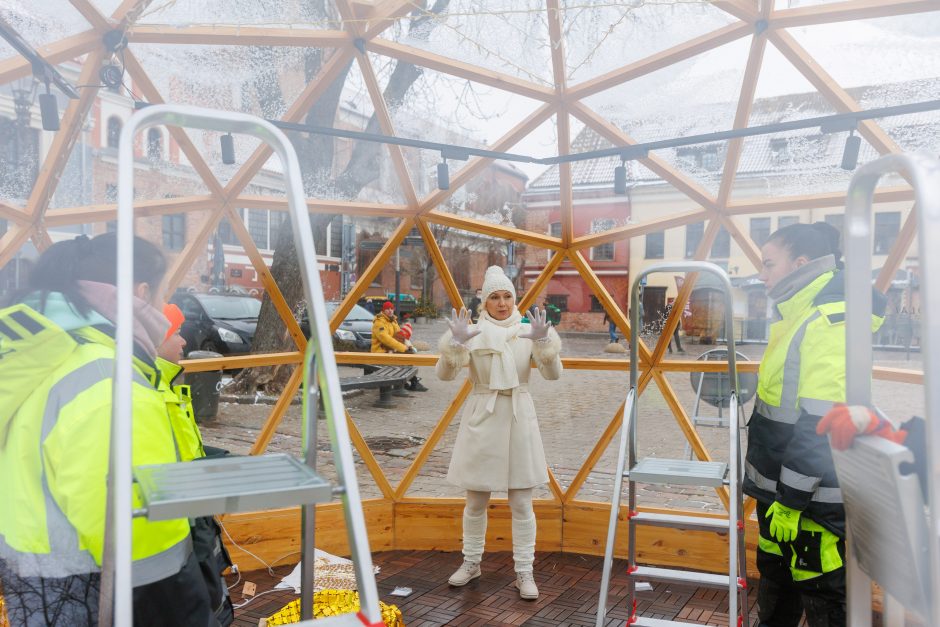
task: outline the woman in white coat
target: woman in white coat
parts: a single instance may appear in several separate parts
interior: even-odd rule
[[[529,324],[524,324],[516,307],[514,286],[499,266],[491,266],[486,272],[482,289],[483,309],[477,324],[471,324],[469,312],[452,310],[450,329],[441,339],[437,375],[442,380],[453,380],[468,363],[473,390],[464,407],[447,478],[450,482],[467,490],[463,519],[463,565],[448,579],[451,586],[462,586],[479,576],[487,523],[487,505],[492,491],[507,491],[512,515],[513,558],[520,596],[525,599],[538,599],[538,590],[533,577],[536,522],[532,506],[533,489],[548,481],[546,461],[534,406],[528,387],[532,358],[545,380],[556,380],[561,376],[560,337],[546,320],[546,313],[533,308]]]

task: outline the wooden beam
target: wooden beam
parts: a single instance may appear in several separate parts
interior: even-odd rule
[[[103,34],[112,28],[111,23],[87,0],[69,0],[70,3],[94,29]]]
[[[90,52],[101,45],[101,36],[96,30],[92,29],[61,39],[49,44],[36,46],[37,51],[50,65],[56,65],[81,56]],[[32,74],[32,63],[18,54],[0,61],[0,84],[6,84]]]
[[[28,224],[11,224],[6,232],[0,239],[0,268],[2,268],[13,258],[23,245],[31,236],[31,226]]]
[[[569,257],[581,276],[608,313],[610,317],[621,330],[626,338],[630,338],[633,331],[625,314],[610,295],[606,288],[583,257],[581,251],[569,251]],[[638,341],[641,363],[647,365],[651,363],[651,352],[640,337]],[[636,359],[636,355],[630,355],[630,359]]]
[[[260,455],[265,452],[287,410],[290,406],[303,380],[304,365],[295,368],[258,435],[255,442],[250,451],[250,455]]]
[[[371,63],[367,55],[356,50],[356,59],[371,98],[375,114],[380,124],[383,134],[391,136],[397,135],[383,94]],[[418,199],[400,146],[392,144],[386,144],[404,197],[409,208],[418,211]]]
[[[364,464],[372,476],[384,497],[390,499],[394,498],[394,492],[387,478],[357,426],[349,413],[348,409],[344,409],[347,422],[347,426],[351,441],[353,445],[359,453],[362,459]]]
[[[138,218],[172,214],[197,212],[211,210],[221,210],[221,202],[213,196],[196,196],[134,201],[134,217]],[[95,222],[103,222],[117,219],[117,205],[112,203],[74,207],[65,209],[52,209],[47,211],[43,223],[48,227],[57,227]]]
[[[346,317],[349,312],[377,275],[384,267],[414,225],[414,218],[408,217],[401,222],[369,265],[360,275],[353,288],[346,296],[330,318],[330,325],[331,333],[335,331]]]
[[[711,4],[716,8],[718,8],[743,21],[752,23],[758,19],[758,15],[753,1],[743,0],[714,0]],[[771,1],[770,5],[772,8],[773,4]]]
[[[29,222],[29,217],[23,210],[4,203],[0,202],[0,218],[19,224],[24,224]]]
[[[221,210],[210,215],[194,238],[190,241],[177,258],[167,273],[167,277],[165,289],[165,299],[169,300],[191,267],[193,262],[199,254],[206,255],[209,237],[216,228],[223,215]]]
[[[542,248],[559,251],[563,250],[561,239],[545,234],[540,234],[518,228],[499,225],[494,223],[437,210],[433,210],[421,216],[429,222],[449,226],[463,230],[482,234],[506,240],[518,241]]]
[[[630,224],[599,233],[582,236],[575,239],[572,243],[570,248],[574,250],[582,250],[600,245],[605,243],[623,241],[641,235],[704,221],[714,214],[704,209],[693,210],[670,214],[644,221]]]
[[[652,155],[638,160],[641,163],[695,202],[705,208],[714,210],[717,206],[715,198],[704,188],[696,182],[683,174],[659,157]],[[604,138],[618,146],[630,146],[638,143],[613,124],[585,106],[581,101],[572,105],[572,113]]]
[[[429,255],[439,275],[453,307],[459,311],[463,306],[463,299],[444,258],[441,250],[432,232],[427,223],[425,218],[417,218],[416,223],[417,227],[423,239]]]
[[[736,22],[644,58],[573,86],[568,91],[569,101],[580,100],[597,93],[688,59],[753,33],[753,26],[744,22]]]
[[[767,37],[763,34],[755,34],[752,39],[742,82],[742,86],[733,123],[733,128],[738,129],[747,127],[752,109],[759,75],[766,47]],[[744,138],[734,138],[729,141],[717,200],[718,209],[723,209],[727,204],[731,194],[740,160]],[[768,1],[763,4],[768,7],[772,7],[774,3]]]
[[[237,237],[263,285],[266,293],[284,323],[296,346],[300,352],[305,351],[307,344],[307,340],[294,317],[293,308],[287,303],[268,266],[257,247],[241,217],[233,207],[229,206],[224,211],[233,232]]]
[[[467,165],[451,178],[449,190],[436,190],[421,200],[421,213],[427,213],[442,203],[467,182],[492,163],[493,159],[477,157],[470,160]],[[508,150],[550,117],[554,111],[554,104],[544,104],[538,109],[514,127],[494,144],[490,149],[499,152]]]
[[[35,181],[25,211],[34,222],[39,220],[44,214],[50,202],[86,116],[96,99],[98,86],[89,86],[80,90],[80,99],[69,101],[61,121],[60,130],[54,134],[52,143]],[[100,64],[105,55],[103,46],[88,55],[83,64],[78,81],[80,85],[97,85]]]
[[[404,496],[438,442],[444,434],[458,411],[463,405],[473,386],[468,377],[463,384],[426,440],[395,490],[394,496],[396,500],[400,500]]]
[[[41,223],[33,225],[31,234],[31,238],[35,246],[40,253],[45,252],[53,243],[53,242],[46,228]]]
[[[144,44],[205,45],[221,45],[326,48],[340,47],[350,44],[352,39],[348,33],[338,30],[321,30],[309,28],[273,28],[244,25],[235,26],[213,25],[198,26],[194,25],[177,26],[173,25],[136,24],[127,31],[128,42]]]
[[[875,288],[883,293],[886,293],[912,244],[917,235],[917,228],[918,224],[917,215],[918,209],[916,204],[908,214],[892,248],[875,282]]]
[[[776,29],[885,17],[935,11],[939,10],[936,0],[854,0],[778,10],[773,12],[768,27]]]
[[[803,210],[845,206],[847,201],[846,192],[830,192],[817,194],[750,200],[730,203],[725,210],[726,215],[741,215]],[[914,201],[914,192],[910,187],[902,186],[880,188],[875,191],[873,203],[883,203],[909,201]]]
[[[400,18],[406,15],[415,8],[413,0],[385,0],[376,3],[375,7],[368,14],[369,22],[366,27],[363,37],[367,41],[371,40],[390,27]]]
[[[816,61],[796,40],[789,32],[782,30],[769,31],[771,40],[778,49],[796,68],[834,107],[839,112],[850,112],[862,110],[860,106]],[[859,122],[858,132],[881,154],[896,153],[902,152],[896,142],[871,119]]]
[[[555,96],[555,91],[549,87],[504,73],[488,69],[462,61],[396,42],[383,39],[374,39],[367,44],[367,49],[371,52],[433,70],[473,82],[493,87],[542,102],[551,102]]]
[[[293,364],[300,365],[303,361],[303,354],[298,351],[291,352],[260,354],[248,354],[205,359],[183,360],[178,363],[187,373],[194,372],[202,372],[231,369],[241,369],[245,368]]]
[[[388,217],[399,219],[413,215],[414,211],[403,205],[388,205],[380,203],[353,201],[327,200],[308,198],[306,202],[308,211],[313,214],[336,214],[340,213],[351,216],[365,216]],[[240,195],[230,201],[232,205],[241,208],[265,209],[275,211],[289,211],[288,200],[284,197],[255,195]]]
[[[923,385],[924,381],[924,372],[910,369],[893,368],[878,366],[873,366],[873,378],[878,380]]]
[[[563,99],[567,88],[564,41],[563,34],[561,9],[559,5],[559,0],[547,0],[547,18],[549,29],[551,58],[555,93]]]
[[[548,284],[557,269],[565,259],[565,253],[559,252],[553,255],[541,272],[531,287],[524,287],[524,296],[519,300],[518,309],[521,311],[525,311],[535,304],[535,299]]]
[[[306,87],[283,117],[284,122],[297,122],[306,114],[324,92],[341,74],[352,59],[354,48],[350,45],[335,50],[320,69],[318,74]],[[261,144],[230,180],[224,190],[224,197],[229,198],[240,194],[248,185],[257,172],[261,169],[273,151],[267,144]]]
[[[192,142],[184,129],[171,124],[167,129],[182,151],[211,194],[221,201],[226,197],[222,187],[196,146]],[[124,64],[136,87],[147,101],[152,104],[164,104],[165,102],[159,92],[134,54],[129,50],[124,50]]]
[[[560,189],[559,202],[562,246],[568,248],[575,236],[573,222],[573,191],[571,163],[560,163],[559,168],[559,177]],[[570,121],[567,109],[561,106],[556,113],[558,153],[561,156],[570,154],[571,139],[570,134]]]
[[[111,16],[111,19],[117,22],[120,28],[125,28],[136,21],[144,10],[152,3],[152,0],[123,0]]]
[[[727,361],[681,360],[665,360],[660,362],[656,365],[656,369],[665,372],[680,372],[684,373],[699,372],[727,372],[728,366]],[[758,372],[760,361],[736,361],[738,372]]]
[[[754,267],[756,271],[760,271],[762,267],[762,255],[760,250],[750,237],[748,233],[743,232],[738,224],[731,218],[723,213],[719,212],[718,216],[722,224],[742,250]]]

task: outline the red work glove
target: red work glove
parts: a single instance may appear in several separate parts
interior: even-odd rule
[[[874,435],[903,445],[907,433],[896,431],[891,423],[881,418],[867,407],[861,406],[849,406],[842,404],[837,404],[820,420],[816,430],[818,435],[830,434],[831,446],[837,450],[845,450],[849,448],[857,435]]]

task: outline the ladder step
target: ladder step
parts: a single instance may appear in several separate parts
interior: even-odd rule
[[[292,456],[284,453],[260,456],[230,457],[181,463],[139,466],[134,469],[134,476],[139,485],[148,519],[155,521],[212,515],[231,512],[264,510],[330,501],[332,497],[332,485],[307,466]]]
[[[728,588],[730,579],[728,575],[699,572],[640,566],[630,575],[637,580],[647,580],[721,588]]]
[[[683,515],[664,514],[660,513],[639,512],[632,519],[638,524],[692,530],[727,532],[730,524],[728,519]]]
[[[673,484],[692,485],[706,487],[720,487],[724,484],[727,468],[727,464],[723,462],[707,462],[660,458],[644,458],[634,465],[628,474],[630,481],[653,484]]]
[[[637,617],[636,622],[631,624],[640,627],[670,627],[674,626],[689,627],[706,627],[706,624],[696,623],[692,623],[676,621],[641,617]]]

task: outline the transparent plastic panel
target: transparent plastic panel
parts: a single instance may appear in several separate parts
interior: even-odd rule
[[[540,0],[488,0],[482,3],[469,0],[459,0],[449,4],[443,13],[436,14],[431,11],[416,11],[408,18],[400,20],[384,34],[393,41],[462,62],[503,73],[542,85],[552,85],[552,70],[549,41],[549,32],[544,2]]]
[[[122,1],[120,0],[92,0],[92,4],[103,14],[106,16],[111,16],[117,8],[121,5]]]
[[[22,38],[34,47],[52,43],[69,36],[91,29],[91,24],[68,2],[35,2],[31,0],[5,0],[4,5],[4,18]],[[3,48],[0,52],[3,58],[13,55],[12,48]]]
[[[791,29],[793,36],[842,88],[856,88],[855,98],[881,102],[870,106],[883,106],[930,99],[931,81],[935,84],[940,64],[940,14],[935,11],[919,14],[827,24]]]
[[[562,5],[566,52],[566,69],[571,84],[587,80],[637,61],[725,26],[735,21],[734,17],[708,4],[659,3],[615,5],[607,2],[582,2],[564,1]]]
[[[196,25],[242,25],[262,27],[283,28],[342,29],[342,22],[331,3],[321,3],[327,7],[326,11],[318,10],[314,3],[257,2],[252,0],[225,0],[208,4],[197,0],[179,0],[175,2],[154,3],[142,15],[138,21],[145,24]]]
[[[940,112],[935,111],[895,117],[878,121],[880,125],[904,152],[924,151],[934,155],[940,154]]]

